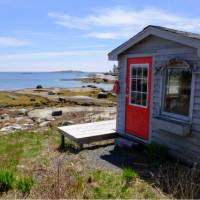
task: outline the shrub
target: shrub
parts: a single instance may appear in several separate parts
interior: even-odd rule
[[[6,192],[14,187],[15,181],[16,180],[14,174],[12,170],[6,169],[1,168],[0,171],[0,192]]]
[[[17,189],[23,192],[24,193],[29,193],[31,189],[32,185],[33,187],[34,182],[32,178],[33,177],[27,177],[20,179],[17,183]]]
[[[122,178],[129,182],[131,181],[139,175],[132,169],[130,168],[125,168],[123,169]]]
[[[200,189],[199,181],[200,173],[199,169],[194,166],[192,168],[182,165],[177,162],[178,163],[166,163],[165,165],[161,165],[159,168],[158,172],[155,176],[155,182],[157,187],[158,187],[165,192],[172,195],[173,198],[182,199],[199,199]]]

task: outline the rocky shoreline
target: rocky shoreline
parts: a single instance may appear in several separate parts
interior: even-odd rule
[[[106,91],[101,88],[88,87],[71,89],[51,88],[32,89],[28,89],[18,90],[10,92],[6,91],[0,91],[0,134],[5,134],[14,132],[20,130],[32,130],[45,129],[49,126],[57,126],[73,124],[82,122],[101,121],[99,120],[114,119],[116,116],[115,99],[116,99],[115,95],[110,91]]]
[[[116,75],[108,74],[95,74],[97,75],[93,75],[89,77],[81,79],[82,82],[89,83],[98,83],[96,84],[101,83],[108,84],[112,84],[116,81],[114,80],[117,80],[117,76]]]

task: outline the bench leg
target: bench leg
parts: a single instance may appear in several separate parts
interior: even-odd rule
[[[62,149],[65,148],[65,137],[62,133],[61,135],[61,147]]]

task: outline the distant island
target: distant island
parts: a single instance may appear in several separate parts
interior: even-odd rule
[[[90,73],[90,72],[80,71],[80,70],[61,70],[61,71],[51,71],[51,73]],[[91,72],[91,73],[93,73]]]

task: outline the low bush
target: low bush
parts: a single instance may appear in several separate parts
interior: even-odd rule
[[[123,169],[122,178],[124,179],[128,182],[129,182],[136,178],[138,175],[133,169],[129,168],[125,168]]]
[[[158,174],[156,174],[155,178],[154,176],[156,185],[163,191],[166,193],[170,194],[173,198],[182,199],[199,199],[200,189],[199,179],[200,175],[200,170],[194,166],[192,168],[182,165],[178,163],[166,163],[165,165],[161,165],[159,168]]]
[[[15,181],[16,181],[13,171],[8,169],[1,168],[0,171],[0,192],[3,193],[1,192],[6,192],[14,187]]]
[[[33,177],[26,177],[24,178],[23,178],[18,181],[17,180],[17,184],[16,186],[18,190],[24,193],[29,193],[34,183],[33,179],[31,178]]]

